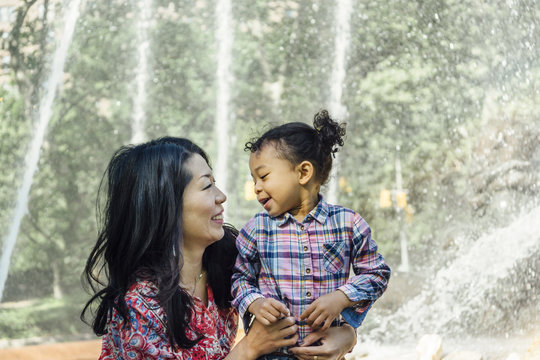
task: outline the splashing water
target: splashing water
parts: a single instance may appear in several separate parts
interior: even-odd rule
[[[534,262],[540,250],[540,207],[536,207],[516,220],[505,228],[497,229],[492,233],[483,236],[471,244],[470,240],[461,245],[460,255],[448,266],[438,271],[432,281],[424,285],[424,290],[417,296],[402,306],[398,311],[382,320],[379,327],[375,328],[367,337],[387,339],[391,333],[393,338],[418,337],[427,333],[434,333],[464,336],[482,332],[488,333],[496,328],[500,331],[504,323],[504,316],[509,312],[515,316],[520,312],[520,301],[517,297],[525,298],[524,303],[534,301],[527,292],[527,288],[534,292],[537,280],[535,269],[515,270],[532,262],[531,268],[539,266]],[[512,296],[506,296],[500,289],[505,287],[507,292],[512,292]]]
[[[330,87],[331,91],[330,95],[329,110],[331,116],[339,121],[344,120],[346,113],[346,109],[342,102],[342,94],[345,80],[346,70],[346,55],[350,42],[350,17],[352,12],[352,2],[349,0],[338,0],[335,12],[336,21],[335,50],[335,55],[332,70],[332,74],[330,78]],[[339,158],[336,154],[333,164],[332,172],[328,186],[327,200],[331,203],[337,203],[337,188],[338,186],[337,175],[339,171]]]
[[[139,21],[137,21],[137,41],[138,45],[137,50],[138,59],[139,59],[136,71],[136,87],[137,91],[134,101],[132,136],[131,143],[140,143],[146,139],[145,128],[145,114],[147,91],[148,71],[149,42],[148,29],[150,25],[150,20],[152,16],[152,0],[140,0],[138,4]]]
[[[0,301],[1,301],[5,284],[7,278],[11,255],[14,249],[20,226],[22,219],[27,211],[30,190],[33,182],[33,176],[37,170],[41,148],[52,112],[52,105],[62,76],[66,58],[79,14],[79,10],[80,0],[72,0],[64,18],[64,25],[62,38],[53,56],[51,75],[46,84],[45,92],[40,103],[39,112],[39,119],[35,133],[28,152],[26,156],[26,168],[23,178],[23,182],[18,192],[15,210],[8,235],[3,245],[2,256],[0,262]]]

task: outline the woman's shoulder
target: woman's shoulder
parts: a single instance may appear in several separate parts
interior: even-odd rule
[[[151,318],[155,317],[159,318],[163,317],[163,310],[160,305],[157,297],[158,289],[154,282],[148,280],[136,279],[134,283],[130,287],[126,293],[124,298],[128,309],[144,315]]]
[[[108,331],[103,340],[102,359],[108,359],[110,355],[113,358],[125,358],[128,353],[139,359],[152,357],[153,358],[170,358],[170,349],[165,335],[166,331],[164,319],[164,310],[160,307],[156,296],[157,292],[157,288],[152,282],[137,280],[129,288],[124,298],[126,303],[129,320],[128,322],[114,309],[108,325]]]
[[[157,285],[153,282],[149,280],[145,280],[140,278],[136,278],[134,282],[131,285],[126,293],[125,297],[140,297],[151,298],[156,297],[158,290]]]

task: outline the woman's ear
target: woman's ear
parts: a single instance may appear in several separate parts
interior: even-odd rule
[[[296,168],[298,176],[298,180],[300,185],[305,185],[313,178],[314,174],[314,168],[313,164],[309,161],[302,161],[301,163],[296,166]]]

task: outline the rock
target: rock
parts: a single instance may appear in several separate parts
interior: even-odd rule
[[[516,353],[512,353],[504,360],[520,360],[520,356]]]
[[[442,360],[482,360],[482,355],[479,353],[471,351],[459,351],[451,353]]]
[[[523,360],[535,360],[540,359],[540,334],[533,342],[527,350],[526,354],[524,355]]]
[[[425,334],[420,340],[416,348],[419,360],[440,360],[442,356],[442,339],[439,335],[433,334]]]
[[[361,359],[366,358],[369,356],[369,351],[361,348],[357,346],[351,351],[351,353],[345,355],[345,359],[348,360],[357,360]]]

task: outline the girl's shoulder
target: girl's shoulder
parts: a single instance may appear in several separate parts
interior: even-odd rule
[[[340,205],[329,204],[328,209],[329,217],[333,219],[332,224],[339,224],[337,227],[346,228],[352,231],[358,231],[360,228],[360,231],[369,231],[369,226],[365,219],[358,213],[353,210]]]
[[[244,232],[249,233],[253,231],[257,230],[261,228],[267,228],[275,219],[270,216],[267,212],[258,212],[260,213],[256,213],[252,218],[251,217],[241,230],[241,232]]]
[[[336,204],[328,204],[327,203],[329,216],[338,216],[350,219],[355,219],[353,218],[361,217],[357,212],[349,208]]]

